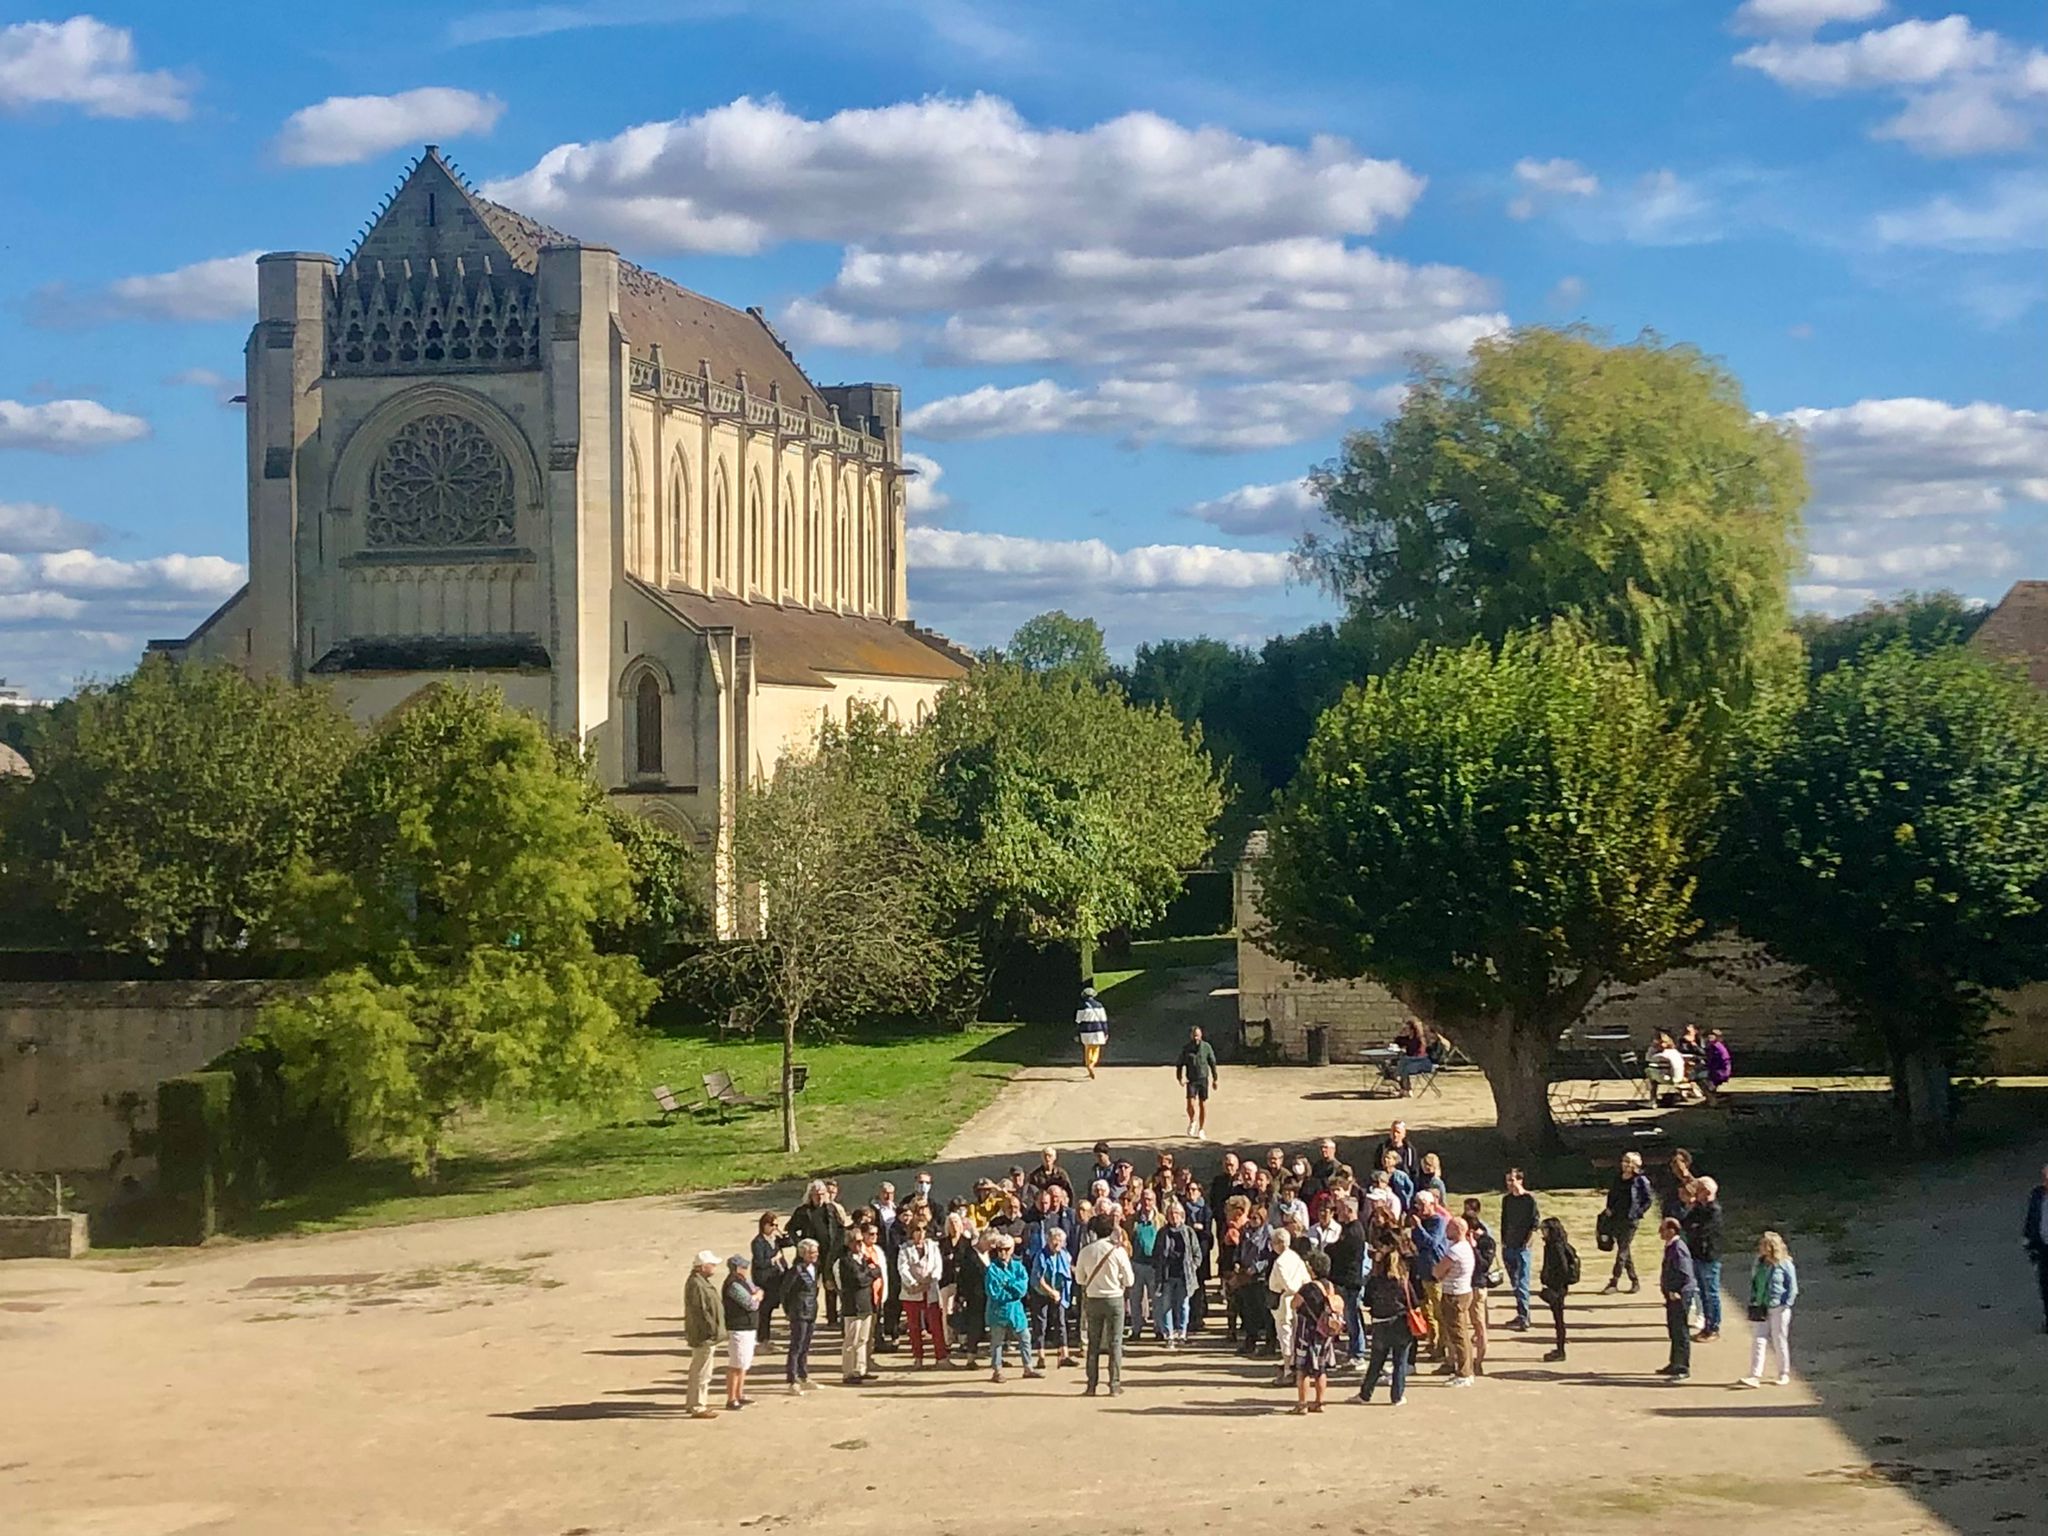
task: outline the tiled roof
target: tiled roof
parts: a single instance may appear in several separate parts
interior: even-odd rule
[[[696,372],[700,359],[707,360],[717,381],[732,385],[743,372],[750,393],[766,398],[773,383],[789,408],[826,414],[822,394],[784,348],[760,314],[732,308],[687,289],[669,279],[621,259],[620,268],[619,320],[636,354],[645,358],[655,344],[663,348],[665,366],[684,372]],[[539,251],[547,245],[581,242],[519,212],[470,193],[469,197],[483,220],[522,271],[536,271]]]
[[[1972,643],[1988,654],[2020,662],[2036,685],[2048,691],[2048,579],[2017,582],[1978,629]]]
[[[636,581],[641,590],[699,630],[730,628],[753,642],[755,673],[760,682],[794,686],[822,686],[830,675],[950,680],[966,672],[968,656],[943,638],[905,623],[666,590]]]

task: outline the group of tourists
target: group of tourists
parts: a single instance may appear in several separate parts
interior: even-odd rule
[[[1164,1149],[1147,1174],[1100,1141],[1087,1168],[1072,1176],[1050,1146],[1029,1171],[1017,1166],[945,1198],[922,1171],[907,1192],[884,1180],[867,1203],[848,1206],[835,1179],[814,1180],[788,1219],[767,1211],[746,1254],[698,1253],[685,1289],[689,1413],[710,1418],[712,1377],[723,1345],[726,1409],[747,1407],[747,1373],[783,1319],[783,1382],[790,1395],[808,1394],[818,1328],[837,1331],[840,1382],[854,1388],[878,1380],[878,1355],[908,1353],[910,1368],[987,1366],[992,1383],[1078,1366],[1085,1395],[1122,1394],[1124,1348],[1143,1339],[1174,1352],[1205,1332],[1247,1358],[1273,1361],[1275,1383],[1295,1387],[1295,1413],[1322,1412],[1333,1373],[1359,1371],[1358,1398],[1370,1402],[1384,1381],[1393,1404],[1405,1401],[1410,1376],[1426,1365],[1461,1388],[1485,1376],[1495,1297],[1503,1302],[1502,1330],[1529,1331],[1534,1299],[1544,1302],[1555,1337],[1546,1362],[1567,1358],[1567,1300],[1582,1278],[1580,1257],[1561,1218],[1544,1215],[1520,1168],[1507,1169],[1493,1222],[1479,1197],[1451,1200],[1439,1156],[1421,1151],[1398,1119],[1358,1168],[1326,1137],[1311,1155],[1273,1146],[1261,1157],[1226,1151],[1206,1181]],[[1625,1154],[1598,1220],[1598,1242],[1614,1261],[1604,1292],[1641,1289],[1634,1253],[1641,1223],[1660,1212],[1659,1286],[1671,1341],[1665,1377],[1687,1380],[1693,1343],[1720,1337],[1724,1232],[1718,1185],[1681,1149],[1650,1179],[1638,1154]],[[1763,1233],[1751,1271],[1749,1317],[1756,1333],[1745,1387],[1762,1385],[1767,1352],[1775,1353],[1779,1385],[1790,1379],[1790,1315],[1798,1295],[1797,1271],[1779,1233]]]

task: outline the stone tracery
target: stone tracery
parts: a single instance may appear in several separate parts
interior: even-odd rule
[[[380,451],[371,472],[364,538],[372,547],[504,546],[514,540],[516,505],[512,469],[504,454],[476,422],[451,412],[416,416],[393,434]]]

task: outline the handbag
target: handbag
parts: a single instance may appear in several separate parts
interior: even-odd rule
[[[1409,1303],[1405,1312],[1406,1325],[1412,1337],[1417,1340],[1427,1339],[1430,1334],[1430,1326],[1426,1315],[1420,1307],[1414,1304],[1412,1290],[1408,1294]]]
[[[1765,1322],[1768,1318],[1768,1306],[1752,1302],[1747,1306],[1747,1314],[1750,1321],[1755,1322]]]
[[[1616,1240],[1614,1235],[1611,1214],[1603,1209],[1596,1220],[1596,1240],[1599,1250],[1603,1252],[1611,1251],[1615,1246]]]

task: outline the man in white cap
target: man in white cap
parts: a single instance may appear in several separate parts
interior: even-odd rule
[[[718,1349],[727,1336],[719,1285],[714,1277],[722,1262],[717,1252],[708,1249],[698,1252],[684,1287],[684,1334],[690,1350],[686,1404],[690,1418],[713,1419],[717,1412],[708,1405],[707,1398]]]

